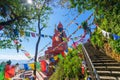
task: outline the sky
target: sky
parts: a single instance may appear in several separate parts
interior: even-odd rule
[[[78,26],[75,24],[74,23],[69,26],[67,26],[78,14],[77,10],[70,10],[62,8],[54,8],[53,11],[53,15],[52,13],[49,17],[48,24],[47,22],[48,27],[43,30],[42,33],[42,34],[51,35],[51,37],[54,33],[55,25],[58,25],[59,21],[60,22],[62,23],[64,28],[68,27],[65,31],[68,37],[74,30],[76,30]],[[0,49],[0,61],[1,59],[14,60],[28,60],[28,58],[20,51],[18,54],[16,50],[17,49]],[[22,48],[23,48],[30,53],[30,54],[33,58],[35,53],[35,48],[37,40],[37,37],[33,38],[35,37],[28,37],[28,38],[23,40],[22,43]],[[48,48],[46,48],[41,52],[39,52],[43,47],[50,42],[51,42],[53,41],[49,38],[45,38],[41,37],[41,41],[40,42],[38,51],[39,53],[38,56],[40,56],[44,55],[44,51]],[[79,24],[80,26],[81,22],[82,22],[86,20],[92,13],[92,11],[85,11],[85,12],[79,15],[79,16],[74,22]],[[76,35],[75,33],[72,37],[81,36],[79,35],[83,34],[83,29],[80,29],[77,33],[76,31]],[[68,44],[68,46],[71,46],[72,42],[73,41],[69,41]],[[32,26],[36,27],[37,30],[37,23],[36,23],[33,25]],[[89,38],[89,36],[88,34],[86,38]],[[93,20],[88,21],[91,23],[92,21]],[[51,44],[47,47],[52,46]],[[28,39],[30,40],[27,40]]]

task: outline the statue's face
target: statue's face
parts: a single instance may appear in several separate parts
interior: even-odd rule
[[[63,30],[63,28],[58,28],[58,31],[62,32]]]

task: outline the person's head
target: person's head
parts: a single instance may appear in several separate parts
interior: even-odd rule
[[[8,60],[7,63],[9,65],[11,65],[11,60]]]
[[[19,63],[16,63],[16,66],[19,66]]]

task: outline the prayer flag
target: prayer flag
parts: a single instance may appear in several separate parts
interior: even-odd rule
[[[51,62],[55,62],[54,58],[50,58],[50,60]]]
[[[14,77],[15,75],[15,66],[12,66],[10,69],[10,78]]]
[[[30,32],[25,32],[25,36],[30,37]]]
[[[19,32],[17,29],[15,29],[13,30],[15,35],[18,36]]]
[[[46,37],[48,37],[48,35],[43,35]]]
[[[38,32],[36,35],[37,36],[39,36]]]
[[[27,52],[25,52],[26,57],[31,58],[30,54]]]
[[[120,36],[113,34],[114,41],[115,40],[116,40],[120,39]]]
[[[34,35],[36,34],[32,32],[31,35],[33,37],[37,37]]]
[[[40,62],[36,62],[36,68],[39,72],[40,70]]]
[[[65,53],[63,52],[61,53],[63,57],[65,57]]]
[[[41,62],[41,71],[44,72],[46,71],[46,62],[47,61],[43,60]]]
[[[72,51],[72,48],[68,47],[68,51]]]
[[[33,59],[29,53],[25,50],[21,50],[25,55],[27,57],[32,60]]]
[[[28,64],[24,64],[24,68],[25,70],[29,70]]]
[[[6,65],[5,68],[5,78],[12,78],[15,74],[15,67],[10,65]]]
[[[107,38],[108,40],[110,37],[110,33],[108,32],[106,32]]]
[[[9,74],[10,66],[11,65],[6,65],[5,68],[5,78],[10,78],[10,72]]]
[[[101,33],[102,31],[101,28],[97,27],[99,28],[97,28],[99,33]],[[103,32],[104,33],[104,30]]]
[[[42,33],[41,36],[41,37],[45,37]]]
[[[58,54],[58,58],[61,60],[63,60],[63,56],[60,54]]]
[[[58,55],[54,56],[54,60],[58,60],[58,56],[56,56]]]
[[[102,33],[104,37],[107,37],[106,31],[102,30]]]
[[[20,30],[20,36],[24,36],[25,35],[24,30]]]
[[[0,71],[0,80],[4,80],[4,71]]]
[[[52,39],[52,36],[49,36],[50,39]]]
[[[0,65],[0,80],[4,80],[4,70],[5,66],[4,65]]]
[[[30,63],[32,64],[29,64],[29,65],[32,70],[36,69],[34,67],[34,63]]]

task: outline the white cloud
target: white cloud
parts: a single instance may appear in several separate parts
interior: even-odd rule
[[[29,60],[25,55],[15,54],[11,55],[11,54],[8,55],[4,54],[0,54],[0,59],[5,60]]]

